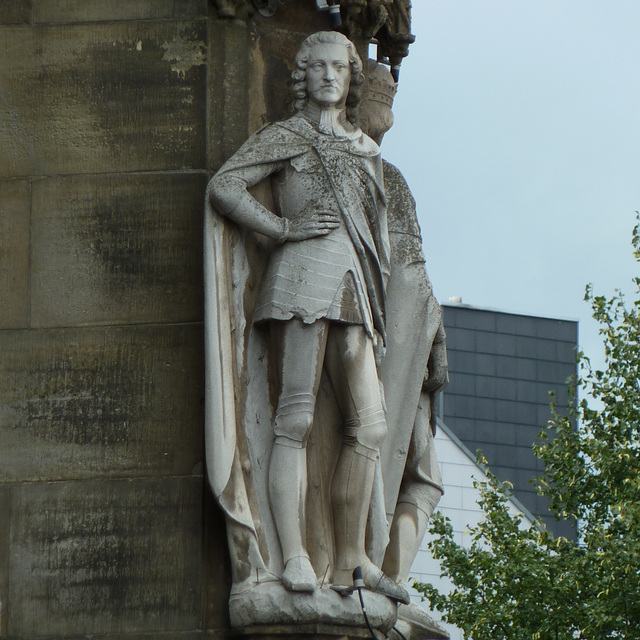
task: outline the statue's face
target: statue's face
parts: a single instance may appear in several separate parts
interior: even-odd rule
[[[348,50],[343,44],[315,44],[310,52],[306,70],[307,89],[310,101],[322,107],[344,104],[349,90],[351,72],[350,68]]]

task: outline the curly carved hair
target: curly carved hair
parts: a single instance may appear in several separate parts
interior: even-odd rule
[[[294,108],[298,111],[303,110],[308,101],[308,94],[306,78],[306,69],[310,53],[313,46],[319,44],[338,44],[343,45],[347,48],[351,74],[349,90],[346,101],[346,115],[348,120],[355,123],[358,104],[361,98],[361,86],[364,82],[363,67],[362,62],[353,43],[345,36],[338,32],[329,32],[325,31],[315,33],[306,38],[296,56],[296,66],[291,75],[293,82],[293,91],[295,99]]]

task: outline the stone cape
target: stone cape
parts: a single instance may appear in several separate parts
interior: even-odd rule
[[[380,375],[385,393],[388,434],[381,448],[381,462],[387,518],[392,518],[409,457],[409,464],[422,464],[412,469],[412,474],[420,477],[419,481],[432,484],[443,491],[441,478],[437,467],[430,469],[430,461],[421,457],[426,442],[426,428],[430,423],[431,400],[421,389],[427,373],[427,365],[432,347],[442,321],[442,311],[433,293],[431,284],[427,275],[420,228],[414,199],[402,173],[391,163],[383,161],[384,180],[388,201],[388,224],[391,247],[391,269],[387,288],[386,307],[388,334],[386,355],[381,364]]]
[[[264,585],[260,583],[275,582],[282,571],[282,560],[267,493],[267,470],[273,438],[273,408],[276,402],[268,365],[268,332],[253,326],[252,315],[262,274],[267,266],[270,243],[214,212],[207,197],[205,229],[205,290],[206,412],[205,433],[208,477],[215,495],[225,512],[234,579],[230,609],[241,609],[262,591],[283,591],[283,597],[290,597],[279,584]],[[388,336],[387,355],[379,372],[385,387],[389,436],[383,445],[369,527],[369,556],[381,565],[387,540],[388,520],[393,514],[415,422],[430,346],[441,317],[424,270],[424,263],[407,244],[410,235],[406,229],[391,230],[391,246],[387,239],[386,220],[367,235],[368,220],[354,224],[359,242],[366,248],[368,262],[374,254],[373,270],[388,288],[374,284],[380,298],[386,295]],[[341,441],[342,425],[330,385],[323,375],[316,408],[315,423],[308,445],[307,545],[314,568],[321,581],[330,572],[333,550],[329,488]],[[222,171],[238,166],[304,158],[307,153],[323,153],[320,135],[300,116],[267,127],[250,138]],[[361,155],[376,188],[375,198],[384,203],[379,161],[367,162],[378,154],[362,148]],[[274,624],[273,618],[257,616],[249,621],[254,624]],[[268,187],[259,197],[272,209]],[[398,191],[411,198],[403,179]],[[318,622],[318,611],[301,622]],[[234,625],[247,624],[246,610]],[[338,139],[332,143],[344,147],[351,143]],[[415,205],[410,213],[415,219]]]

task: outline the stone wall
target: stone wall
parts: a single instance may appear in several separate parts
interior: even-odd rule
[[[328,27],[328,17],[315,11],[314,3],[296,0],[269,20],[253,14],[242,2],[235,19],[223,19],[206,0],[7,0],[0,4],[0,638],[188,639],[220,636],[226,629],[229,579],[223,518],[209,495],[203,473],[202,199],[209,175],[259,126],[290,113],[287,64],[308,32]]]

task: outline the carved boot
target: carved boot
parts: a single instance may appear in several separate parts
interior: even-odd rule
[[[276,441],[272,451],[269,476],[270,502],[282,550],[284,567],[282,582],[287,590],[299,592],[313,592],[317,586],[317,577],[309,559],[305,543],[305,525],[306,465],[306,449],[283,445]]]
[[[405,589],[387,576],[366,557],[365,542],[366,526],[375,472],[375,451],[368,456],[358,451],[359,447],[344,444],[335,472],[331,490],[335,532],[336,562],[333,573],[333,589],[345,596],[353,592],[353,571],[359,565],[362,569],[364,583],[367,588],[400,602],[409,602],[408,594]]]

